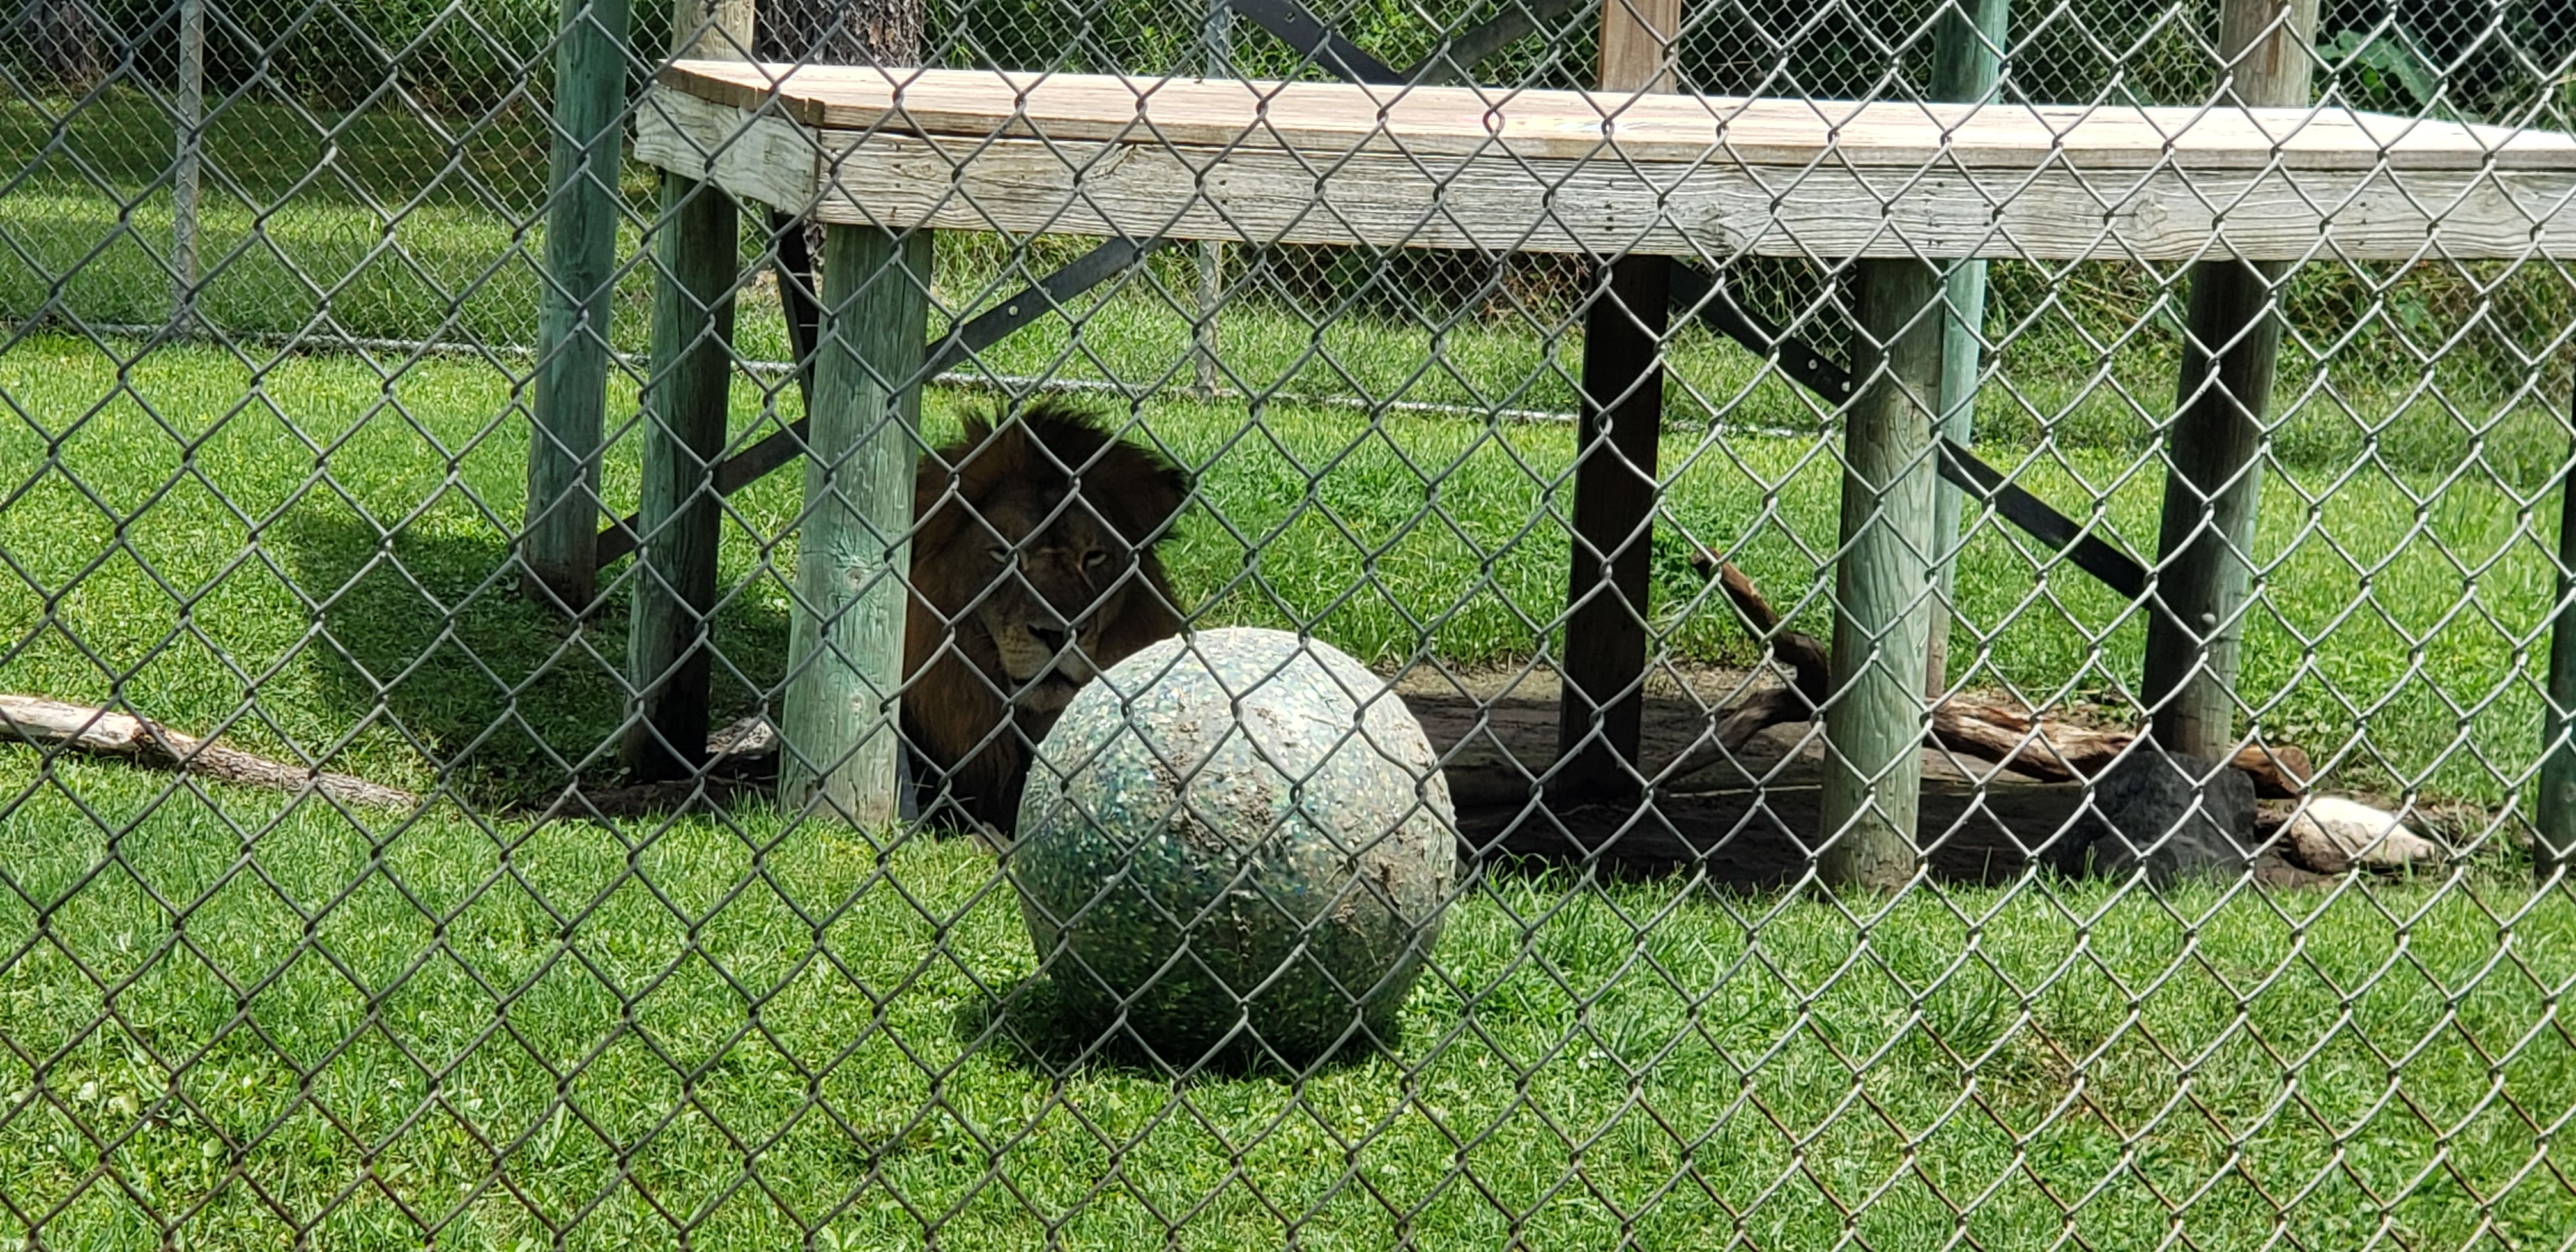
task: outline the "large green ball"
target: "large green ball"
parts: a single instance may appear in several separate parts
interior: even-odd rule
[[[1391,1042],[1395,1015],[1435,944],[1456,868],[1455,818],[1447,787],[1420,725],[1388,686],[1344,653],[1286,632],[1232,627],[1169,640],[1129,657],[1080,691],[1041,745],[1025,793],[1009,866],[1038,955],[1066,1009],[1104,1026],[1124,1004],[1128,1027],[1165,1059],[1180,1064],[1249,1035],[1294,1063],[1317,1057],[1365,1031]]]

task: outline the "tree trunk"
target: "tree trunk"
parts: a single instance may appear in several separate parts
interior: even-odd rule
[[[925,23],[922,0],[763,0],[756,29],[758,54],[764,60],[848,65],[911,66],[918,65]]]
[[[94,83],[101,73],[97,25],[85,0],[32,0],[26,11],[26,26],[30,27],[44,68],[57,85],[66,89],[82,89]]]

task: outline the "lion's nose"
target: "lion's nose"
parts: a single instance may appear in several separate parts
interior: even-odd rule
[[[1065,629],[1036,626],[1032,625],[1028,629],[1039,645],[1051,653],[1060,652],[1066,643],[1069,632]]]

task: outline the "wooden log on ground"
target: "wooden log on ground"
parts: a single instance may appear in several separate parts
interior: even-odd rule
[[[889,822],[897,815],[897,718],[919,414],[919,388],[932,268],[932,232],[919,230],[901,238],[868,227],[831,226],[825,235],[824,304],[805,477],[806,514],[800,533],[786,688],[780,727],[780,795],[791,808],[823,807],[860,826]]]
[[[1927,726],[1924,686],[1931,593],[1928,563],[1934,517],[1933,412],[1938,393],[1941,272],[1928,262],[1908,260],[1862,262],[1854,374],[1862,389],[1846,411],[1829,707],[1825,713],[1826,757],[1820,806],[1819,873],[1829,885],[1892,889],[1913,879],[1920,863],[1914,839],[1921,783],[1920,749]]]
[[[620,748],[624,763],[640,782],[682,777],[696,769],[708,731],[711,670],[710,617],[716,606],[721,512],[711,473],[726,446],[739,217],[733,198],[714,185],[664,172],[654,250],[658,262],[638,530],[640,544],[629,627],[628,679],[636,705]]]
[[[2088,728],[1975,697],[1955,696],[1933,708],[1930,721],[1933,739],[1946,749],[2002,764],[2045,781],[2082,781],[2101,773],[2137,738],[2133,732]],[[1779,615],[1742,570],[1702,547],[1690,560],[1697,573],[1714,578],[1757,636],[1767,639],[1775,659],[1791,668],[1796,699],[1780,688],[1756,693],[1718,722],[1714,745],[1703,745],[1659,773],[1670,784],[1724,760],[1763,728],[1784,722],[1807,720],[1831,688],[1826,648],[1812,636],[1784,629]],[[2305,792],[2314,769],[2305,753],[2294,746],[2255,744],[2237,753],[2231,763],[2253,777],[2259,796],[2293,799]]]
[[[309,789],[338,803],[399,810],[416,809],[421,801],[411,793],[348,775],[280,762],[210,740],[196,738],[137,715],[23,695],[0,695],[0,742],[18,741],[95,756],[128,760],[142,767],[175,771],[227,783],[296,792]]]
[[[2249,587],[2260,474],[2258,458],[2282,332],[2274,292],[2290,271],[2286,262],[2218,259],[2193,267],[2176,418],[2165,440],[2170,465],[2162,507],[2157,578],[2150,604],[2142,693],[2152,713],[2154,736],[2165,747],[2210,761],[2234,754],[2235,680]],[[2246,106],[2305,105],[2309,96],[2309,44],[2319,0],[2223,0],[2219,45],[2231,94]]]

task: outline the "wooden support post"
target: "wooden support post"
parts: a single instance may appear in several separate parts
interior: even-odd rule
[[[870,227],[833,225],[825,231],[823,312],[805,476],[807,512],[800,529],[787,682],[781,717],[781,799],[791,807],[826,806],[854,824],[875,826],[897,815],[897,718],[919,414],[918,374],[924,361],[933,236],[923,229],[900,238]]]
[[[595,591],[598,459],[605,405],[620,160],[622,156],[630,0],[563,0],[557,68],[537,364],[530,403],[533,425],[528,454],[528,490],[522,540],[523,590],[540,603],[555,603],[576,614],[588,611]]]
[[[756,0],[674,0],[673,59],[752,60],[756,12]]]
[[[1981,361],[1981,341],[1988,269],[1983,258],[1952,262],[1945,284],[1949,314],[1943,325],[1939,400],[1940,434],[1962,447],[1973,446],[1975,401]],[[1936,26],[1930,93],[1935,100],[1982,103],[1993,93],[1999,75],[2000,52],[2008,33],[2008,0],[1949,0]],[[1945,485],[1935,489],[1936,597],[1929,629],[1925,696],[1937,700],[1948,688],[1947,658],[1962,493]]]
[[[1572,560],[1560,700],[1559,765],[1549,788],[1577,800],[1634,795],[1641,784],[1635,764],[1641,738],[1652,512],[1656,499],[1662,389],[1661,339],[1668,320],[1667,265],[1662,256],[1618,260],[1606,266],[1587,314],[1571,540]]]
[[[1661,346],[1669,315],[1669,260],[1661,256],[1634,256],[1607,261],[1586,312],[1581,411],[1575,471],[1568,610],[1561,677],[1559,759],[1550,790],[1579,800],[1633,795],[1641,784],[1635,764],[1641,736],[1642,684],[1647,659],[1645,621],[1662,397]],[[1680,0],[1605,0],[1601,41],[1600,84],[1607,91],[1672,90],[1669,48],[1679,29]]]
[[[638,705],[622,746],[623,762],[642,781],[682,777],[698,768],[709,728],[710,618],[716,604],[721,508],[712,473],[726,446],[739,221],[736,203],[715,185],[664,173],[654,248],[660,267],[656,290],[639,520],[639,545],[630,626],[628,675]]]
[[[1915,841],[1926,717],[1923,693],[1932,598],[1930,571],[1936,487],[1933,447],[1941,354],[1943,272],[1932,263],[1907,259],[1859,262],[1859,325],[1854,354],[1860,392],[1847,409],[1835,621],[1821,806],[1821,875],[1828,884],[1893,889],[1916,874],[1920,856]]]
[[[2569,738],[2576,733],[2576,471],[2563,476],[2560,486],[2562,509],[2557,548],[2558,572],[2543,715],[2542,760],[2539,777],[2533,855],[2535,880],[2546,886],[2563,870],[2576,867],[2576,743]],[[2571,428],[2576,428],[2576,402],[2571,402]],[[2576,460],[2576,443],[2571,443],[2570,458]]]
[[[740,215],[733,199],[714,185],[663,172],[652,245],[657,261],[651,368],[648,378],[635,588],[629,623],[628,680],[636,702],[620,749],[624,765],[641,781],[686,777],[700,765],[709,727],[711,614],[716,604],[721,508],[712,473],[726,446]],[[676,0],[673,27],[675,56],[740,59],[751,45],[753,7],[748,0]]]
[[[2283,262],[2247,262],[2230,258],[2201,263],[2193,267],[2176,416],[2166,439],[2169,468],[2162,508],[2156,588],[2151,598],[2142,693],[2152,712],[2152,734],[2161,747],[2215,762],[2233,757],[2237,654],[2249,588],[2260,477],[2259,456],[2281,334],[2274,293],[2290,268]],[[2309,46],[2318,0],[2224,0],[2220,14],[2220,45],[2231,101],[2247,106],[2303,106],[2309,99]]]

